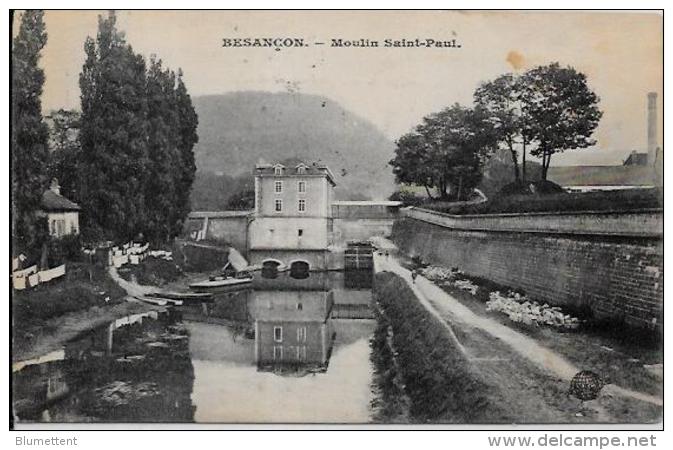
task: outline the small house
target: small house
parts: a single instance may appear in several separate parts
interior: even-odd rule
[[[50,236],[59,238],[68,235],[75,234],[79,234],[79,220],[80,206],[66,198],[60,194],[60,187],[57,180],[52,180],[50,188],[43,193],[41,204],[42,213],[47,217]]]

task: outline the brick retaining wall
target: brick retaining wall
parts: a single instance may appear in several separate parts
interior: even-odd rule
[[[661,240],[650,236],[634,237],[582,234],[543,232],[528,232],[454,229],[414,218],[407,218],[396,221],[393,231],[393,238],[400,248],[411,255],[418,255],[429,262],[449,267],[457,267],[469,275],[482,277],[504,285],[524,290],[530,297],[549,303],[590,309],[596,317],[618,319],[637,326],[652,327],[653,323],[660,329],[663,318],[663,249]]]

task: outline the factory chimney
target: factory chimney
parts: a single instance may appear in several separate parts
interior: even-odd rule
[[[647,94],[648,102],[648,131],[647,152],[648,154],[647,161],[649,165],[654,165],[656,158],[658,149],[657,136],[657,92],[651,92]]]

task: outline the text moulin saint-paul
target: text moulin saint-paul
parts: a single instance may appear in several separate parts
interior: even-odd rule
[[[222,38],[222,47],[229,48],[272,48],[278,51],[284,48],[296,48],[316,46],[325,46],[337,48],[435,48],[456,49],[461,48],[461,44],[454,38],[450,39],[426,38],[410,38],[396,39],[388,38],[380,40],[376,40],[364,38],[351,39],[337,38],[332,38],[324,42],[318,41],[310,42],[303,38],[285,37],[267,37],[263,38],[246,37],[242,38]]]

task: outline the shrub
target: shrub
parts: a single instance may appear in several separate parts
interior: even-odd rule
[[[395,275],[388,273],[381,273],[376,276],[375,298],[393,329],[393,345],[405,385],[405,391],[410,400],[409,412],[412,419],[418,422],[480,423],[495,422],[504,422],[510,420],[506,412],[490,399],[496,394],[472,369],[469,362],[456,347],[443,324],[423,307],[404,281]]]
[[[52,239],[49,245],[49,266],[52,267],[69,262],[76,262],[81,260],[82,253],[80,236],[75,234],[67,235],[60,238],[52,238]]]
[[[399,190],[394,192],[389,196],[389,200],[394,201],[398,201],[402,202],[406,206],[416,206],[422,204],[427,200],[425,198],[418,196],[413,192],[404,190]]]
[[[129,281],[133,275],[137,282],[142,285],[161,286],[167,283],[178,280],[183,274],[179,266],[173,261],[160,258],[148,257],[137,265],[127,265],[122,269],[119,272],[122,277]]]
[[[26,290],[12,292],[12,311],[14,344],[16,349],[25,346],[31,335],[43,332],[47,329],[47,321],[69,313],[85,310],[95,306],[103,306],[123,302],[126,294],[109,276],[105,268],[98,265],[91,266],[77,263],[69,263],[67,267],[66,276]]]
[[[528,213],[535,212],[571,212],[594,211],[630,211],[640,209],[663,208],[663,189],[655,189],[636,189],[609,191],[600,191],[581,193],[559,193],[540,196],[527,194],[513,195],[499,195],[483,203],[451,205],[439,203],[430,203],[422,207],[440,212],[459,215],[466,214]]]

